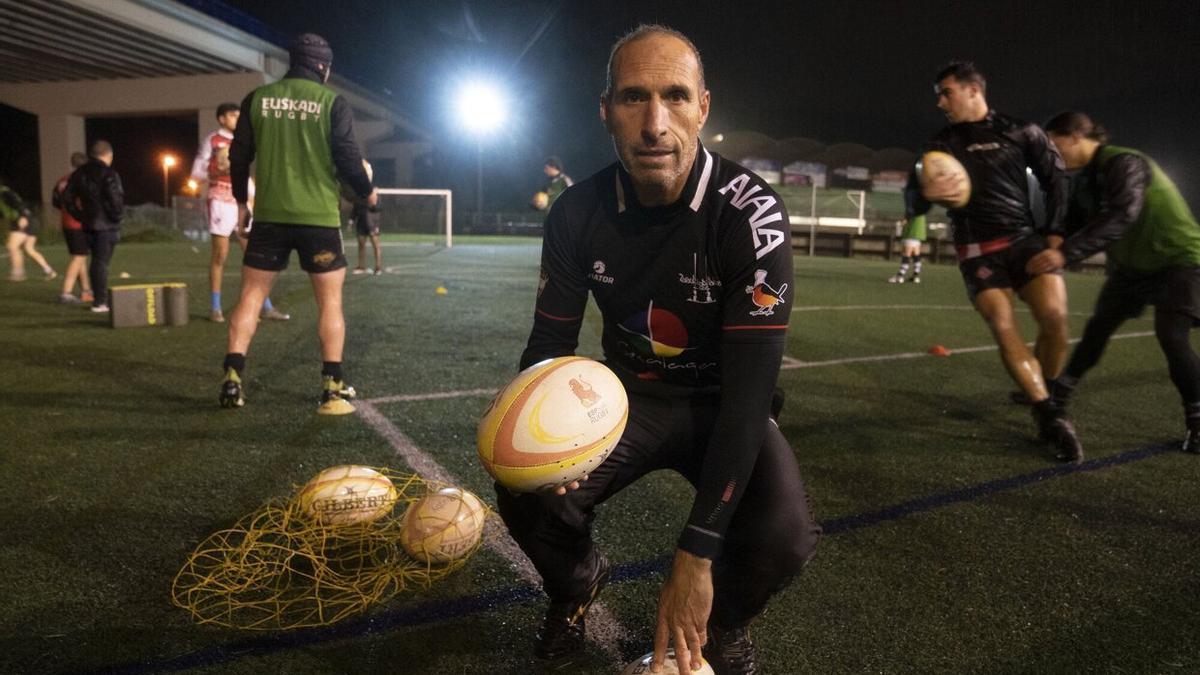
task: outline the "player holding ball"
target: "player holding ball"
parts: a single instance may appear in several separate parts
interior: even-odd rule
[[[720,675],[761,672],[749,625],[812,558],[822,531],[811,514],[794,452],[770,417],[772,396],[783,354],[794,285],[789,225],[781,198],[755,174],[706,150],[698,140],[711,103],[698,50],[686,36],[665,26],[639,26],[616,43],[610,55],[607,86],[600,99],[600,114],[620,160],[564,192],[549,208],[533,326],[520,367],[575,353],[589,292],[601,311],[605,362],[627,389],[628,425],[610,456],[582,481],[532,494],[518,494],[497,483],[499,513],[540,574],[551,602],[535,641],[535,655],[558,666],[582,654],[586,613],[609,577],[609,565],[589,534],[595,507],[655,469],[678,471],[696,488],[695,501],[675,545],[673,566],[659,598],[653,661],[661,667],[671,645],[681,672],[693,672],[705,658]],[[590,399],[590,389],[581,381],[577,395]]]

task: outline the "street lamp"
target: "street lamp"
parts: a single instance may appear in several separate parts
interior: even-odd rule
[[[190,194],[194,195],[197,193],[199,185],[195,179],[189,178],[186,182],[186,188]]]
[[[175,166],[177,159],[172,155],[168,154],[164,154],[161,159],[163,171],[163,195],[164,193],[163,203],[165,207],[169,207],[168,195],[169,177],[169,171],[171,167]]]
[[[477,168],[476,218],[481,220],[483,207],[482,150],[483,139],[485,135],[497,129],[504,123],[507,111],[503,96],[495,85],[482,81],[474,81],[466,84],[459,93],[457,107],[459,121],[465,129],[476,137]]]

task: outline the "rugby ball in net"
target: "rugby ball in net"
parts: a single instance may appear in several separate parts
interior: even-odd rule
[[[432,564],[445,564],[461,558],[471,552],[481,540],[487,513],[483,504],[474,494],[458,488],[447,487],[424,497],[412,504],[406,512],[402,523],[401,542],[406,552],[419,561]]]
[[[643,675],[651,672],[650,667],[653,657],[653,652],[643,656],[631,663],[622,671],[621,675]],[[679,672],[673,648],[668,648],[662,670],[656,675],[679,675]],[[702,658],[701,668],[690,672],[694,675],[714,675],[714,671],[707,661]]]
[[[352,465],[342,465],[326,469],[310,480],[300,491],[298,501],[303,512],[326,525],[346,525],[375,521],[391,512],[397,498],[397,490],[389,478],[377,471],[368,467]]]
[[[966,205],[970,199],[971,189],[970,177],[962,164],[951,154],[940,151],[929,151],[922,156],[918,169],[918,176],[922,193],[929,200],[949,208],[960,208]],[[951,197],[938,200],[930,199],[928,190],[935,181],[948,180],[953,184],[958,186],[958,191]]]
[[[605,460],[620,439],[628,418],[628,401],[624,387],[614,373],[604,365],[584,357],[570,356],[547,360],[527,368],[495,396],[479,424],[477,431],[477,448],[484,467],[500,484],[516,492],[534,492],[568,484],[591,472]]]

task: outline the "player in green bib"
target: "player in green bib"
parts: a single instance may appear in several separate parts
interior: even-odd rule
[[[927,236],[926,214],[910,216],[906,221],[901,235],[902,245],[902,253],[901,262],[898,272],[888,279],[888,283],[905,283],[906,279],[912,283],[920,283],[922,246]],[[910,269],[912,274],[908,277]]]
[[[1170,376],[1182,399],[1187,427],[1184,450],[1200,454],[1200,360],[1190,344],[1190,330],[1200,318],[1200,227],[1174,183],[1153,160],[1138,151],[1108,144],[1106,131],[1083,113],[1068,111],[1055,116],[1046,125],[1046,133],[1062,154],[1068,169],[1079,171],[1073,178],[1066,222],[1068,234],[1060,249],[1043,251],[1028,262],[1030,274],[1046,273],[1080,261],[1104,250],[1110,272],[1082,337],[1063,372],[1051,385],[1052,396],[1064,406],[1085,373],[1098,363],[1111,336],[1124,321],[1141,315],[1147,305],[1155,305],[1154,331],[1168,363]]]
[[[247,352],[264,302],[278,273],[286,268],[292,250],[298,253],[301,268],[310,275],[319,310],[318,327],[323,365],[320,414],[341,415],[353,412],[354,389],[342,377],[342,357],[345,335],[342,293],[346,264],[340,233],[339,178],[372,206],[378,197],[364,168],[354,136],[352,112],[346,100],[327,87],[333,52],[323,37],[303,33],[290,46],[290,69],[282,80],[255,89],[243,100],[230,151],[230,175],[239,213],[239,234],[245,236],[249,219],[247,204],[251,162],[255,165],[256,194],[253,224],[243,259],[243,280],[240,298],[230,318],[228,344],[220,401],[223,407],[235,408],[244,405],[243,377]]]

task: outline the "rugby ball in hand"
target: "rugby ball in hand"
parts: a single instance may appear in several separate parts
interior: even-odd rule
[[[527,368],[497,394],[483,415],[477,430],[477,449],[484,468],[502,485],[515,492],[536,492],[568,484],[591,472],[604,461],[621,438],[628,418],[628,399],[623,385],[613,372],[602,364],[584,357],[571,356],[550,359]]]
[[[969,175],[962,164],[951,154],[940,151],[928,151],[922,157],[917,169],[922,195],[928,200],[949,208],[961,208],[968,203],[971,193],[971,183]],[[934,194],[929,191],[935,183],[953,185],[958,189],[949,196]]]
[[[547,209],[549,205],[549,194],[543,191],[539,191],[532,196],[531,205],[535,210],[543,211]]]
[[[641,675],[650,673],[650,667],[653,657],[653,652],[643,656],[631,663],[622,671],[622,675]],[[662,669],[658,675],[679,675],[679,672],[673,648],[668,648],[666,657]],[[702,658],[701,668],[690,672],[694,675],[715,675],[714,671],[707,661]]]
[[[345,525],[372,522],[390,513],[397,498],[396,488],[388,477],[377,471],[368,467],[352,465],[342,465],[326,469],[313,478],[301,489],[298,499],[302,512],[326,525]]]

